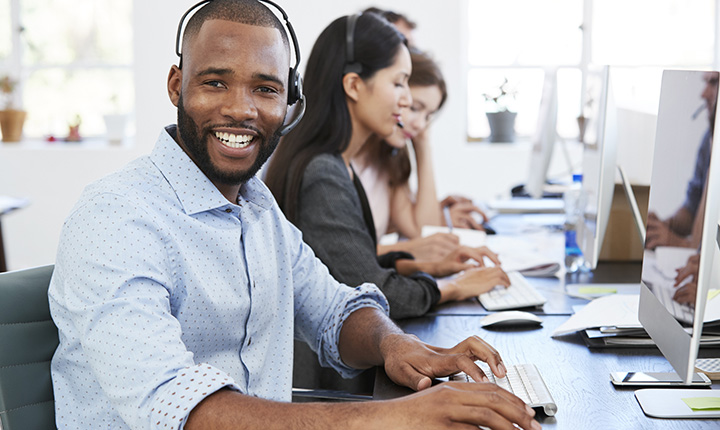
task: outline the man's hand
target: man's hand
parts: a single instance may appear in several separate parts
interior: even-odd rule
[[[540,424],[533,419],[535,412],[514,395],[496,385],[488,383],[470,383],[448,382],[414,394],[387,402],[382,408],[388,407],[382,414],[387,420],[383,424],[383,428],[402,429],[418,429],[476,428],[482,425],[493,429],[508,430],[517,430],[513,423],[526,430],[541,430]]]
[[[685,247],[689,246],[689,241],[673,232],[668,222],[663,221],[658,218],[656,214],[652,212],[648,214],[648,218],[646,238],[645,249],[654,249],[658,246],[676,246]]]
[[[396,383],[418,391],[429,388],[432,384],[432,378],[448,376],[462,371],[477,381],[487,381],[485,374],[475,363],[476,359],[486,362],[497,377],[505,377],[506,369],[498,352],[478,336],[473,336],[464,340],[452,348],[443,348],[432,346],[422,342],[414,336],[405,334],[392,334],[383,339],[380,346],[386,372],[389,378]]]
[[[694,304],[696,300],[697,290],[697,280],[699,269],[699,253],[698,254],[690,256],[684,267],[677,269],[677,274],[674,286],[679,287],[673,296],[673,299],[679,303],[688,304]],[[682,282],[689,277],[693,278],[684,285],[680,286]]]

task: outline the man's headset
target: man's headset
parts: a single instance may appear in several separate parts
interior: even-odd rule
[[[354,34],[357,20],[362,14],[358,13],[353,15],[348,16],[346,26],[346,63],[343,71],[343,75],[350,73],[360,74],[362,71],[362,64],[354,60]]]
[[[283,136],[292,130],[301,120],[305,112],[306,103],[302,88],[302,79],[298,71],[300,60],[300,50],[296,35],[285,11],[277,4],[272,1],[266,0],[258,0],[259,2],[268,4],[274,7],[283,17],[287,31],[293,44],[296,62],[294,66],[290,68],[288,82],[288,95],[287,104],[290,106],[300,101],[299,111],[291,122],[285,125],[278,131],[279,135]],[[184,13],[179,22],[176,39],[176,53],[180,59],[179,61],[178,68],[182,69],[182,56],[181,47],[183,27],[188,16],[194,11],[209,3],[214,0],[203,0],[190,8]]]

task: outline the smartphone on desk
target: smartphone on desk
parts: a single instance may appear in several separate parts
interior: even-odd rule
[[[664,387],[685,386],[683,379],[678,376],[676,372],[611,372],[611,381],[613,385],[620,386],[643,386]],[[689,387],[711,386],[711,381],[705,374],[699,373],[694,373],[692,382]]]

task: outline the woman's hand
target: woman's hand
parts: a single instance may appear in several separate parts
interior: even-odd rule
[[[396,249],[408,252],[414,256],[419,261],[428,261],[441,260],[449,255],[459,247],[459,240],[458,236],[448,233],[436,233],[429,236],[399,242],[395,245],[387,248],[394,250]]]
[[[473,213],[479,214],[483,221],[482,222],[486,222],[488,219],[487,215],[479,208],[473,204],[471,200],[464,197],[456,196],[448,196],[440,204],[441,208],[448,207],[453,227],[480,230],[484,230],[482,223],[477,221]]]
[[[433,262],[426,271],[428,273],[436,277],[444,277],[452,275],[462,271],[485,266],[484,258],[487,258],[496,265],[501,265],[500,261],[496,253],[484,246],[476,248],[464,246],[459,246],[453,251],[441,260]]]
[[[506,273],[498,266],[492,267],[479,267],[467,270],[452,279],[447,279],[439,280],[438,284],[441,294],[440,303],[455,300],[459,301],[478,296],[483,293],[487,292],[500,285],[506,287],[510,286],[510,280]]]

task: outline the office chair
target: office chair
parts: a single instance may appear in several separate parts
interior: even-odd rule
[[[57,329],[50,316],[47,292],[54,265],[50,265],[18,271],[0,273],[0,430],[55,429],[54,398],[50,370],[50,362],[59,342]],[[343,400],[348,401],[369,400],[369,397],[328,390],[294,389],[293,397],[301,401],[309,399],[324,400]]]
[[[59,342],[57,329],[51,318],[47,294],[50,280],[54,266],[49,265],[18,271],[0,273],[0,430],[55,429],[54,398],[50,370],[50,362]]]

